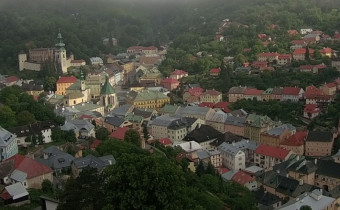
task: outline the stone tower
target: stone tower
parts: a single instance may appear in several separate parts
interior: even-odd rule
[[[18,56],[19,66],[19,71],[21,71],[25,69],[25,63],[27,60],[27,54],[23,52],[20,52]]]
[[[115,108],[118,104],[117,97],[114,89],[110,83],[109,84],[109,79],[110,78],[106,77],[106,80],[104,84],[101,89],[100,96],[100,101],[101,105],[103,105],[106,111],[110,111]]]
[[[61,33],[59,32],[57,38],[58,42],[55,46],[56,48],[56,61],[59,65],[61,69],[63,74],[66,74],[67,72],[67,59],[65,45],[63,42],[63,39]]]

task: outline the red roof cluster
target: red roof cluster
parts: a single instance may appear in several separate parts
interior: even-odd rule
[[[309,86],[307,86],[304,95],[306,98],[314,95],[324,95],[323,91],[322,91],[313,85]]]
[[[287,150],[282,148],[269,146],[270,145],[260,145],[255,151],[256,154],[258,154],[271,157],[277,158],[283,160],[285,159],[290,152],[290,150]]]
[[[300,146],[304,145],[305,140],[307,135],[307,132],[303,131],[298,131],[300,132],[297,132],[281,143],[281,145],[294,146]]]
[[[279,56],[278,54],[278,59],[289,59],[293,56],[290,54],[280,54]]]
[[[124,140],[125,134],[129,129],[128,127],[122,127],[117,128],[113,133],[111,133],[109,137],[112,138],[122,140]]]
[[[229,102],[220,102],[216,103],[213,107],[214,108],[219,108],[223,111],[227,113],[230,113],[231,111],[228,106],[229,106]]]
[[[209,102],[203,102],[199,104],[199,107],[204,107],[213,108],[214,104],[215,103]]]
[[[179,81],[176,79],[171,78],[167,78],[163,80],[162,79],[162,83],[179,84]]]
[[[295,87],[284,87],[283,90],[282,94],[285,95],[299,95],[301,88]]]
[[[189,73],[183,70],[180,70],[176,69],[170,74],[173,75],[186,75]]]
[[[58,83],[75,83],[77,80],[77,78],[73,76],[67,76],[63,77],[60,77],[57,82]]]
[[[198,87],[196,87],[188,89],[189,94],[193,96],[200,96],[203,92],[204,90],[202,88]]]
[[[14,76],[10,76],[6,78],[5,83],[9,83],[16,82],[20,80],[18,77]]]
[[[320,50],[321,55],[322,54],[333,53],[333,50],[330,48],[322,48],[324,49]]]
[[[304,112],[309,113],[316,113],[320,112],[320,110],[316,104],[306,104],[304,108]]]
[[[244,93],[244,95],[261,95],[263,92],[263,90],[260,90],[251,88],[247,88]]]
[[[221,69],[217,68],[214,68],[210,70],[211,75],[212,73],[216,74],[221,72]]]
[[[299,49],[295,49],[295,52],[294,50],[293,55],[304,55],[306,53],[306,49],[304,48],[297,48]],[[314,50],[313,49],[309,49],[310,56],[312,54],[314,54]]]
[[[26,173],[27,175],[27,179],[29,179],[46,174],[52,172],[51,168],[48,167],[30,158],[17,154],[16,155],[6,160],[7,161],[15,160],[14,161],[14,169],[19,170]]]
[[[163,146],[172,145],[172,141],[168,138],[162,138],[164,139],[159,139],[159,141]]]
[[[90,147],[91,150],[95,150],[98,146],[98,145],[102,143],[102,141],[101,140],[95,139],[90,146]]]
[[[231,180],[241,185],[244,185],[249,182],[254,181],[254,178],[248,174],[242,171],[238,171],[237,173],[233,175]]]

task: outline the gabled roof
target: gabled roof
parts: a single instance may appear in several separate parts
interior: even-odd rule
[[[15,200],[29,195],[27,191],[24,186],[23,186],[21,182],[18,182],[16,183],[5,187],[5,191],[10,195],[13,200]]]
[[[255,151],[256,154],[258,154],[271,157],[277,158],[283,160],[290,154],[290,150],[287,150],[282,148],[274,147],[267,145],[260,145]]]
[[[27,179],[29,179],[46,174],[51,173],[52,171],[50,168],[30,158],[17,154],[16,155],[12,157],[5,161],[9,161],[14,160],[14,169],[16,169],[21,171],[27,174]]]
[[[245,90],[246,92],[247,87],[237,86],[235,87],[233,87],[229,89],[228,94],[244,94]]]
[[[306,104],[304,108],[304,112],[311,113],[316,113],[321,112],[321,111],[316,104]]]
[[[259,52],[258,57],[275,57],[280,55],[280,54],[275,52],[275,53],[270,52],[268,53],[260,53]]]
[[[301,88],[295,87],[284,87],[283,90],[282,94],[285,95],[299,95],[301,90]]]
[[[113,133],[111,133],[109,137],[112,138],[122,140],[124,140],[125,134],[129,129],[128,127],[122,127],[117,128]]]
[[[244,185],[248,183],[249,182],[255,181],[254,180],[254,178],[247,174],[242,171],[239,171],[235,174],[234,174],[231,180],[243,186]]]
[[[210,70],[210,73],[220,73],[221,71],[222,70],[218,68],[214,68]]]
[[[11,142],[15,140],[16,136],[16,135],[3,128],[0,125],[0,146],[3,147],[7,147]]]
[[[219,146],[218,145],[218,150],[229,154],[233,156],[236,156],[238,154],[243,154],[244,156],[244,153],[241,149],[237,147],[232,144],[229,144],[225,142],[223,143]]]
[[[201,125],[200,127],[195,129],[189,133],[187,135],[183,140],[186,141],[195,141],[199,143],[201,143],[215,139],[219,137],[222,133],[218,131],[212,127],[207,125]]]
[[[307,135],[307,132],[305,131],[299,131],[297,132],[281,143],[280,144],[280,145],[295,146],[300,146],[304,145],[305,140]]]
[[[320,50],[320,53],[323,54],[329,53],[333,53],[333,49],[329,48],[324,48]]]
[[[109,165],[115,164],[116,160],[115,159],[112,155],[109,155],[101,157],[96,157],[92,155],[88,155],[88,156],[82,158],[78,158],[74,160],[73,159],[73,164],[74,164],[76,168],[80,169],[88,166],[92,168],[96,168],[99,173],[104,167],[105,167]]]
[[[66,76],[64,77],[60,77],[57,82],[57,84],[60,83],[75,83],[77,80],[77,78],[73,76]]]
[[[278,59],[289,59],[293,56],[290,54],[280,54],[279,56],[278,54]]]
[[[221,94],[221,92],[214,90],[207,90],[200,95],[212,95],[217,96]]]
[[[11,83],[16,82],[20,80],[18,77],[14,76],[10,76],[5,79],[5,83]]]
[[[167,78],[163,80],[162,79],[162,83],[165,83],[176,84],[180,82],[176,79],[171,78]]]
[[[113,116],[115,117],[105,117],[104,122],[114,126],[116,127],[120,127],[124,122],[125,120],[121,118],[117,117]]]
[[[294,50],[293,55],[305,55],[306,51],[306,48],[297,48],[299,49],[295,49],[295,52]],[[310,56],[312,54],[314,54],[314,50],[313,49],[309,49]]]
[[[159,139],[159,141],[162,145],[167,146],[168,145],[172,145],[172,141],[168,138],[161,138],[163,139]]]
[[[97,139],[95,139],[90,146],[90,149],[96,149],[99,145],[100,143],[101,145],[102,141]]]
[[[170,74],[173,75],[185,75],[189,73],[183,70],[176,69]]]
[[[225,112],[225,113],[229,113],[232,111],[227,107],[229,106],[229,102],[220,102],[216,103],[214,106],[213,104],[213,108],[218,108]]]
[[[244,91],[244,95],[261,95],[263,92],[263,90],[260,90],[251,88],[247,88],[245,92]]]

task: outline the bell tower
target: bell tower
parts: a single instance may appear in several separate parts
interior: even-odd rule
[[[59,65],[61,69],[63,74],[66,74],[67,72],[67,61],[65,45],[63,42],[63,38],[60,32],[59,31],[57,38],[58,42],[59,43],[55,44],[56,50],[56,61]]]

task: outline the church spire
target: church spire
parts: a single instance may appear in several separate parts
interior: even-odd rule
[[[65,46],[65,44],[63,42],[63,38],[61,34],[60,29],[59,32],[57,36],[58,43],[54,45],[59,49],[66,47]]]

